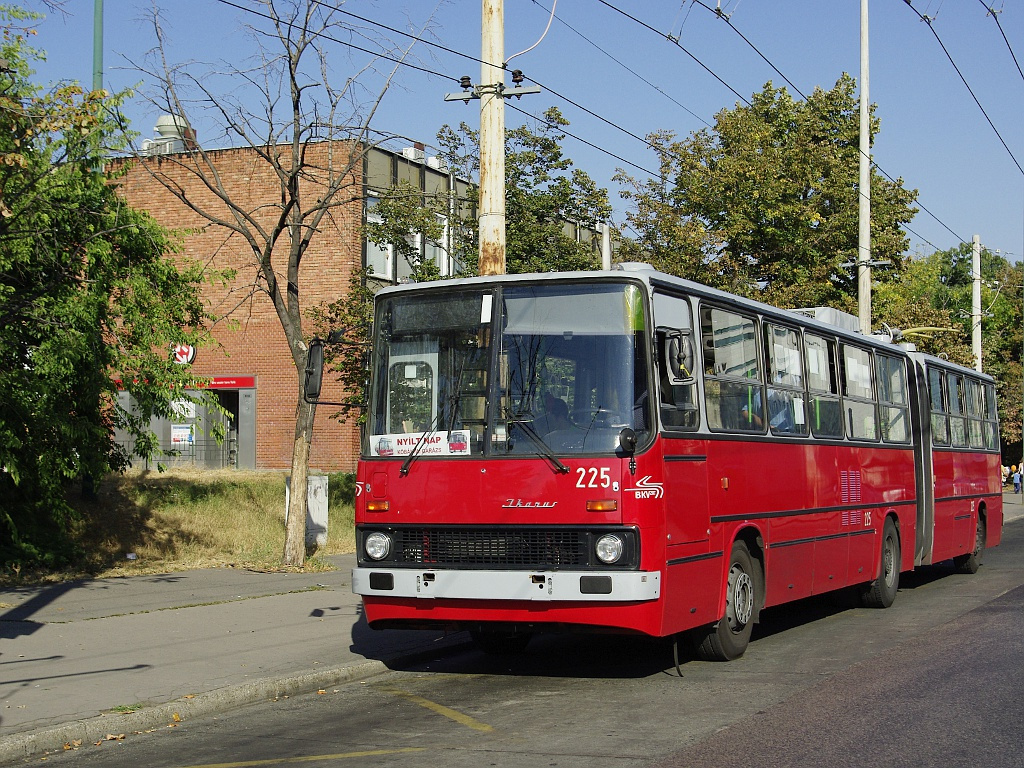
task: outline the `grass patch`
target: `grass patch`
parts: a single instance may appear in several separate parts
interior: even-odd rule
[[[71,498],[79,518],[71,531],[81,554],[76,564],[61,573],[27,573],[11,564],[0,577],[0,583],[61,580],[85,576],[105,577],[160,573],[212,567],[241,567],[262,570],[279,570],[284,543],[285,472],[175,469],[166,471],[131,471],[122,476],[111,476],[100,483],[94,501]],[[339,473],[328,477],[328,538],[325,546],[308,556],[306,570],[323,570],[331,568],[323,556],[353,552],[353,476]]]

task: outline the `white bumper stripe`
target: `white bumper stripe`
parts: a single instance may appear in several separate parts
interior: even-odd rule
[[[353,568],[352,587],[355,594],[396,597],[550,601],[646,601],[658,599],[660,593],[660,572],[614,571],[522,571],[397,569],[395,568]]]

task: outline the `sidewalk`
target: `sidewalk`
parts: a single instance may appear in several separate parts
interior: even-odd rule
[[[64,743],[101,741],[107,734],[128,734],[278,696],[313,691],[384,672],[389,661],[435,653],[467,641],[464,633],[445,637],[442,632],[370,630],[361,616],[361,605],[350,584],[354,555],[330,558],[338,570],[313,574],[262,573],[223,568],[150,576],[82,581],[36,588],[0,590],[0,764],[63,747]]]
[[[467,642],[467,635],[422,631],[371,631],[362,618],[360,599],[352,594],[350,582],[354,555],[330,558],[338,570],[316,574],[261,573],[225,568],[159,575],[83,581],[37,588],[0,590],[0,764],[63,747],[64,743],[101,741],[108,734],[131,734],[277,696],[310,692],[378,674],[404,659],[430,657]],[[1003,494],[1006,522],[1024,517],[1024,495]]]

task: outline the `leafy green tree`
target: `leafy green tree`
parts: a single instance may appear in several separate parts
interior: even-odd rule
[[[972,244],[963,243],[957,247],[908,261],[901,279],[878,287],[873,295],[873,313],[878,319],[903,330],[924,327],[931,329],[907,337],[921,350],[973,368],[974,362],[971,344],[972,316]],[[1021,264],[1012,265],[1001,255],[982,248],[981,255],[982,362],[984,371],[996,379],[1003,454],[1008,463],[1018,463],[1021,457],[1022,373],[1021,360],[1023,335],[1021,297],[1023,273]]]
[[[570,124],[555,107],[544,112],[544,121],[536,128],[522,126],[506,131],[505,152],[506,184],[506,272],[513,273],[585,270],[599,268],[599,252],[589,237],[577,237],[577,231],[592,233],[612,215],[607,190],[599,187],[587,173],[575,167],[571,159],[565,156],[561,143],[566,138],[562,130]],[[468,177],[479,169],[479,135],[462,122],[458,130],[445,125],[437,135],[449,166]],[[469,272],[476,272],[476,221],[467,221],[460,242],[462,249],[458,256]]]
[[[148,427],[151,414],[167,415],[189,381],[185,369],[172,363],[171,343],[197,343],[205,319],[198,289],[201,273],[194,267],[179,268],[165,255],[174,249],[169,236],[149,216],[126,206],[100,168],[101,147],[116,135],[110,114],[119,101],[102,92],[84,93],[78,86],[63,84],[46,91],[31,82],[31,63],[39,54],[25,42],[36,17],[17,8],[0,6],[3,33],[0,56],[7,64],[0,73],[0,314],[5,318],[0,330],[0,441],[0,560],[54,564],[70,555],[65,535],[74,518],[65,496],[71,480],[83,479],[85,490],[106,472],[125,469],[131,456],[115,439],[115,430],[125,430],[139,455],[149,455],[156,446]],[[131,414],[118,407],[117,394],[122,387],[131,393],[139,407]]]
[[[447,217],[448,201],[446,197],[429,195],[404,180],[392,189],[381,191],[378,202],[373,208],[374,220],[365,223],[366,238],[379,247],[393,247],[395,259],[403,259],[411,266],[410,277],[417,282],[438,279],[441,275],[438,264],[422,257],[417,236],[432,242],[441,242],[444,231],[443,218]]]
[[[659,163],[659,177],[642,181],[621,172],[615,178],[624,185],[621,195],[633,205],[625,218],[634,240],[619,255],[626,258],[649,258],[666,271],[783,306],[847,305],[856,294],[855,270],[842,266],[857,260],[859,121],[854,79],[844,74],[831,90],[816,89],[806,101],[794,100],[787,91],[768,84],[746,104],[719,112],[713,129],[704,129],[679,142],[667,131],[650,135]],[[872,172],[872,258],[892,262],[888,269],[874,269],[874,279],[883,281],[899,273],[908,242],[901,227],[913,218],[915,192]],[[872,135],[878,132],[878,119],[872,121]]]

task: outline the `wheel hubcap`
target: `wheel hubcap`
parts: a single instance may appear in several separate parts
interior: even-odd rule
[[[729,580],[729,603],[727,613],[730,628],[734,631],[741,631],[750,620],[753,613],[754,595],[753,582],[749,574],[735,565],[730,571]]]
[[[891,538],[886,540],[886,545],[884,553],[884,580],[887,585],[891,586],[895,577],[895,547]]]

